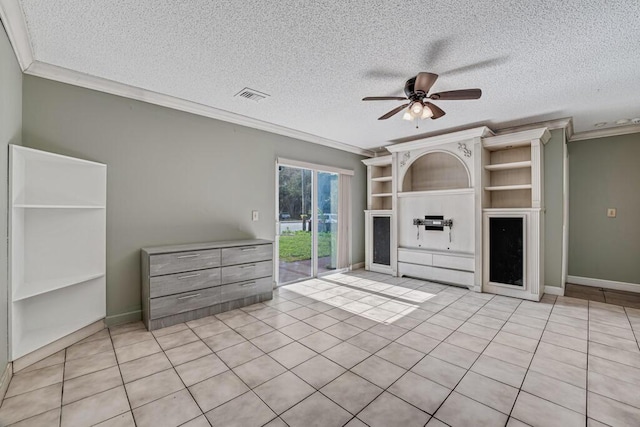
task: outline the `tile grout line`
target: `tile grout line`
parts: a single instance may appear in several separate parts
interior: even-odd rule
[[[400,400],[408,404],[433,418],[435,417],[435,414],[449,397],[453,392],[455,388],[457,385],[452,389],[450,391],[446,398],[442,400],[440,404],[433,413],[434,414],[429,414],[429,413],[417,407],[411,403],[406,401],[406,400],[388,391],[388,389],[392,387],[395,383],[414,367],[419,363],[442,343],[450,336],[457,331],[460,327],[466,323],[466,321],[465,320],[458,328],[454,329],[430,351],[427,353],[419,360],[409,369],[402,375],[397,379],[391,383],[388,387],[384,388],[381,393],[380,393],[358,412],[358,414],[361,413],[368,407],[381,395],[386,392],[389,393]],[[471,291],[467,290],[467,294],[466,294],[460,295],[457,299],[446,305],[438,312],[434,314],[434,316],[449,307],[456,302],[457,302],[463,297],[467,295]],[[478,308],[473,314],[475,314],[481,309],[490,301],[494,298],[489,298],[491,299],[486,300],[483,305]],[[398,339],[407,334],[409,332],[414,330],[412,329],[405,333],[392,342],[397,342],[397,339]],[[355,375],[360,376],[356,372],[351,372]],[[459,381],[458,383],[464,378],[464,374]],[[427,322],[428,320],[428,319],[424,321],[420,324]],[[459,347],[453,344],[449,344],[450,345],[454,345],[455,347]],[[362,378],[367,381],[369,381],[365,378],[361,377]],[[427,380],[431,381],[433,381],[427,378],[426,378]],[[478,357],[479,357],[481,353],[476,358],[476,361]],[[466,370],[468,372],[470,368]],[[435,324],[435,325],[440,326],[442,325],[439,325]],[[423,377],[419,375],[420,377],[425,378]],[[447,316],[445,315],[443,314],[443,316]],[[353,418],[357,417],[357,415]],[[361,421],[359,418],[357,419]],[[474,362],[475,364],[475,359]]]
[[[134,427],[137,423],[133,414],[133,408],[131,407],[131,403],[129,399],[128,392],[125,386],[125,382],[120,368],[120,364],[115,350],[115,346],[113,342],[113,336],[109,328],[109,336],[113,350],[114,356],[116,360],[116,365],[118,369],[122,383],[122,388],[123,388],[131,416],[134,421]],[[117,417],[123,414],[120,414],[115,416]]]
[[[208,412],[215,410],[215,409],[224,405],[234,400],[239,397],[244,395],[250,392],[254,394],[259,399],[277,416],[268,421],[265,424],[272,422],[276,418],[280,418],[280,415],[275,412],[258,394],[253,391],[253,388],[248,385],[241,377],[237,375],[229,365],[223,359],[218,356],[216,352],[207,345],[193,330],[185,321],[185,325],[189,328],[190,331],[194,333],[203,344],[207,346],[212,353],[227,367],[227,371],[232,373],[249,389],[241,394],[209,410]],[[176,370],[176,373],[185,386],[185,387],[200,410],[207,420],[208,423],[210,423],[207,417],[205,412],[191,392],[191,390],[187,387],[182,378]],[[235,328],[230,327],[224,320],[220,319],[214,315],[213,315],[216,319],[222,322],[232,330],[235,332]],[[206,379],[198,383],[200,383],[207,380],[211,378],[215,378],[217,375],[216,375]],[[261,320],[243,311],[244,313],[253,317],[259,321]],[[254,358],[244,363],[248,363],[258,358]],[[246,340],[246,338],[240,334],[246,341],[250,343],[250,340]],[[271,357],[272,361],[273,360],[281,366],[278,362]],[[284,372],[273,378],[276,378],[286,372]],[[175,367],[171,361],[170,362],[172,365],[175,371]],[[268,381],[265,381],[259,385],[262,385]],[[284,369],[287,369],[287,372],[290,371],[285,367],[283,366]],[[264,356],[269,354],[264,352]],[[216,334],[212,336],[219,335],[220,334]],[[163,350],[161,346],[161,348],[164,353],[164,348]],[[189,363],[188,361],[184,363]],[[217,374],[220,375],[223,373],[219,373],[221,374]],[[234,346],[230,346],[229,348]],[[236,316],[231,316],[234,317]],[[166,357],[166,352],[165,355]],[[205,357],[207,356],[202,356]],[[261,357],[263,356],[258,356]],[[196,360],[198,359],[193,359]],[[268,380],[269,381],[272,379]]]
[[[471,317],[476,314],[486,306],[494,297],[484,301],[484,303],[475,310],[472,315],[463,321],[462,324],[455,329],[445,337],[441,340],[439,340],[439,342],[434,349],[431,349],[431,351],[423,356],[415,363],[408,369],[405,368],[401,366],[399,367],[405,370],[405,374],[404,374],[399,378],[401,378],[417,364],[421,361],[434,350],[438,346],[444,342],[454,333],[461,327],[467,323]],[[553,313],[553,311],[556,306],[556,304],[559,308],[561,305],[557,304],[558,298],[553,301],[552,307],[553,306],[552,310],[549,315],[546,319],[544,328],[542,330],[542,334],[538,340],[537,339],[538,342],[536,346],[536,348],[533,353],[534,357],[540,344],[540,341],[542,341],[542,336],[546,330],[546,329],[550,322],[555,323],[557,322],[552,322],[551,317]],[[470,293],[468,290],[465,294],[460,295],[453,301],[452,301],[446,305],[445,305],[437,312],[433,313],[430,317],[432,317],[436,315],[437,314],[441,314],[444,316],[450,317],[452,316],[448,316],[445,312],[443,315],[442,311],[443,311],[455,304]],[[590,310],[591,306],[589,303],[587,306],[587,359],[589,358],[590,352],[590,342],[591,344],[590,335]],[[414,331],[416,327],[426,322],[430,318],[428,318],[424,320],[419,319],[415,319],[415,320],[419,320],[422,322],[417,325],[411,329],[406,329],[403,327],[401,328],[405,330],[404,333],[397,338],[393,340],[390,340],[390,343],[386,344],[383,348],[384,348],[391,344],[392,343],[396,343],[399,345],[403,345],[398,343],[396,341],[410,332]],[[64,375],[66,367],[66,361],[67,363],[66,357],[66,353],[67,349],[64,349],[65,353],[64,355],[63,370],[63,379],[62,383],[63,389],[61,399],[61,408],[62,406],[62,402],[64,394]],[[498,331],[498,334],[502,329],[503,331],[504,325],[516,314],[516,312],[522,302],[521,300],[517,307],[511,312],[510,316],[506,319],[501,327]],[[629,313],[623,305],[623,309],[625,312],[626,317],[627,321],[631,324],[631,331],[634,336],[637,345],[638,343],[638,337],[635,335],[633,327],[630,320]],[[290,301],[295,302],[296,299],[309,298],[311,298],[311,295],[318,293],[314,292],[310,294],[305,294],[297,298],[285,299],[285,297],[282,297],[284,301]],[[370,328],[364,329],[363,329],[358,326],[352,325],[350,325],[362,330],[355,335],[356,336],[360,334],[365,331],[368,331],[376,325],[368,327]],[[250,312],[247,312],[243,310],[243,312],[247,315],[251,316],[258,321],[265,323],[264,320],[268,319],[269,318],[262,319],[252,316]],[[400,296],[398,295],[393,295],[395,296],[388,297],[384,296],[387,298],[391,301],[398,301]],[[361,363],[370,358],[377,353],[380,349],[372,353],[367,357],[358,363]],[[120,364],[117,359],[117,355],[116,357],[116,363],[119,369],[120,374],[124,386],[124,380],[122,376],[122,372],[120,369]],[[295,303],[300,305],[300,308],[305,307],[309,305],[314,304],[314,302],[307,302],[306,304],[300,303]],[[390,386],[384,389],[383,390],[381,394],[388,391],[389,388],[399,380],[400,379],[396,379]],[[114,353],[115,353],[115,347],[113,347],[113,337],[109,331],[109,335]],[[310,396],[307,396],[307,397],[291,407],[291,408],[287,409],[287,411],[299,404],[303,402]],[[75,378],[80,378],[83,376],[90,375],[96,372],[99,372],[103,370],[98,370],[98,371],[93,372],[86,374],[81,375]],[[345,321],[349,319],[346,319],[342,320],[338,319],[336,319],[338,324],[343,323],[349,323]],[[310,324],[304,321],[307,319],[300,319],[296,318],[296,321],[306,323],[304,324],[310,325]],[[227,364],[222,360],[221,360],[223,364],[227,367],[228,370],[235,373],[232,368],[229,368]],[[529,367],[527,369],[525,376],[526,378],[526,374],[530,371],[530,367],[533,359],[533,356],[532,359],[529,363]],[[346,340],[341,340],[343,339],[336,337],[341,341],[341,343],[348,342],[349,339],[354,338],[352,337]],[[182,382],[186,389],[190,392],[190,391],[186,385],[182,379],[178,374]],[[359,377],[361,377],[359,375],[349,369],[344,372],[351,372]],[[320,333],[320,331],[324,332],[324,330],[328,328],[333,325],[331,325],[323,329],[317,328]],[[356,316],[360,316],[361,313],[356,313],[349,317],[350,318]],[[296,342],[306,347],[305,345],[299,342],[299,340],[295,339],[294,338],[293,342]],[[161,351],[166,358],[166,353],[164,349],[161,347]],[[518,391],[518,395],[519,395],[522,390],[522,384],[521,384]],[[518,397],[519,396],[516,396],[516,400],[515,399],[514,404],[512,407],[511,412],[512,412]],[[277,309],[273,309],[275,310],[283,314],[287,314],[289,312],[280,312],[281,311]],[[247,340],[243,335],[243,339],[245,339],[245,342],[250,342],[252,345],[251,340]],[[171,365],[174,371],[176,371],[176,366],[174,366],[172,362]],[[152,333],[152,336],[154,339],[156,343],[158,343],[157,339]],[[315,353],[322,356],[322,353],[319,353],[312,349],[311,350]],[[394,362],[384,359],[384,360],[397,366]],[[471,370],[471,366],[470,368],[466,369],[465,375]],[[601,345],[613,348],[618,348],[616,347],[610,346],[606,344]],[[274,331],[269,331],[272,332],[281,331],[277,328],[274,328]],[[198,340],[204,343],[203,339],[198,336]],[[495,337],[491,339],[490,341],[489,339],[489,344],[494,341]],[[187,325],[187,328],[192,331],[194,330],[191,327]],[[448,288],[444,288],[437,293],[439,294],[444,290]],[[259,338],[258,337],[264,335],[266,334],[264,334],[257,336],[251,339]],[[320,390],[316,388],[312,386],[311,386],[314,390],[318,391]],[[318,314],[325,314],[325,312],[319,311]],[[456,385],[449,394],[450,396],[453,391],[457,385]],[[455,317],[452,317],[452,319],[462,320]],[[452,346],[459,347],[455,344],[452,344],[448,343],[450,345],[454,345]],[[265,308],[273,308],[270,306],[266,306],[265,304]],[[253,391],[253,388],[249,387],[248,387],[250,391]],[[216,352],[212,350],[213,354],[217,355],[217,353]],[[290,372],[293,370],[285,368],[285,369]],[[380,395],[378,395],[369,404],[370,404]],[[364,292],[368,292],[366,290],[358,289]],[[379,324],[384,324],[384,322],[376,322]],[[588,360],[587,362],[587,375],[588,373]],[[391,285],[394,286],[401,286],[401,284],[396,284],[398,285]],[[496,319],[503,320],[498,317],[493,318]],[[129,405],[131,409],[131,405],[130,401],[128,401]],[[275,416],[279,419],[281,419],[279,415]],[[207,356],[202,356],[202,357],[193,360],[196,360]],[[234,327],[229,329],[235,331]],[[324,290],[318,290],[319,293],[323,291]],[[482,355],[484,351],[483,349],[483,352],[482,352],[478,354]],[[602,332],[608,335],[610,335],[608,333],[604,332]],[[138,343],[132,343],[134,344],[130,344],[128,345],[133,345]],[[131,361],[140,359],[140,358],[136,359],[131,359],[133,360]],[[251,360],[247,362],[244,363],[249,363],[252,361]],[[377,307],[382,304],[382,303],[374,307]],[[465,347],[461,347],[459,348],[466,349]],[[326,349],[323,351],[327,351],[330,349]],[[269,355],[269,353],[265,353],[265,355]],[[307,382],[302,379],[301,380],[306,383]],[[126,387],[122,387],[125,388],[125,394],[126,392]],[[404,401],[404,399],[400,398],[399,399]],[[356,418],[356,416],[355,416],[350,419]],[[419,288],[420,287],[411,289],[415,289],[414,290]],[[386,337],[381,337],[386,339],[388,338]],[[85,357],[87,357],[94,356],[92,355],[88,356]],[[111,369],[109,368],[102,369],[104,370],[107,369]],[[543,400],[548,400],[546,399],[540,398]],[[406,402],[410,405],[413,406],[410,403]],[[368,381],[365,377],[364,380]],[[398,314],[402,314],[400,313],[396,313],[396,315]],[[574,317],[572,316],[568,316],[572,318]],[[513,347],[517,349],[519,347]],[[277,349],[275,349],[271,351],[275,351]],[[355,301],[360,301],[358,300],[352,300]],[[396,317],[395,315],[391,317]],[[311,326],[315,328],[312,324]],[[563,335],[564,336],[565,335],[561,333],[561,335]],[[242,379],[240,380],[244,383]],[[587,393],[588,391],[588,386],[587,388]],[[60,418],[61,418],[62,412],[61,413]],[[319,302],[323,302],[321,301],[316,301]],[[127,394],[127,399],[128,399],[128,395]],[[192,398],[194,397],[191,394]],[[283,411],[283,413],[286,412],[286,411]],[[341,307],[337,307],[335,308],[339,308]],[[478,326],[482,326],[484,325],[480,325]],[[274,359],[271,357],[270,355],[271,359]],[[476,356],[476,360],[477,362],[477,358]],[[443,402],[447,400],[445,398],[445,400]],[[277,314],[273,315],[276,316]],[[278,363],[277,360],[276,363]],[[269,421],[270,422],[274,420]],[[420,308],[422,307],[417,307]],[[488,316],[491,317],[493,316]],[[610,325],[613,326],[615,325]],[[335,344],[338,345],[340,344]],[[125,347],[127,346],[122,346]],[[485,348],[486,350],[486,345]],[[281,348],[283,347],[278,347]],[[407,347],[410,348],[412,347]],[[96,353],[99,354],[101,353]],[[154,354],[156,353],[151,353]],[[142,356],[145,357],[147,356]],[[184,362],[187,363],[189,362]],[[297,366],[300,364],[296,365]],[[176,365],[179,366],[181,365]],[[524,383],[524,378],[523,381]],[[312,393],[313,394],[316,392]],[[197,400],[196,403],[197,405]],[[147,402],[150,403],[152,402]],[[556,402],[551,402],[554,403]],[[61,423],[61,419],[60,420]]]
[[[63,366],[61,390],[60,405],[59,426],[62,426],[62,410],[63,406],[64,394],[65,386],[64,388],[65,378],[64,379],[65,374],[66,366],[67,348],[64,349],[63,362]]]
[[[458,385],[461,383],[464,378],[469,372],[473,372],[484,377],[485,377],[484,375],[476,373],[475,371],[470,371],[473,366],[477,361],[484,353],[486,349],[493,341],[497,335],[502,329],[504,326],[515,313],[517,309],[521,305],[522,301],[521,300],[507,319],[506,319],[501,327],[498,331],[485,347],[481,353],[476,358],[471,366],[467,369],[465,373],[451,390],[447,397],[444,399],[442,401],[438,407],[434,412],[433,417],[435,417],[435,415],[438,411],[444,404],[449,397],[453,394]],[[465,395],[462,395],[480,404],[488,407],[491,409],[495,410],[496,409],[492,408],[485,404]],[[483,308],[491,301],[496,297],[494,297],[490,299],[480,308]],[[504,414],[507,415],[507,419],[505,422],[505,426],[508,422],[510,415],[508,414]],[[483,326],[487,328],[489,328],[489,327],[483,325],[479,325],[479,326]],[[501,382],[496,380],[493,380],[499,382],[503,384],[505,384]],[[492,380],[492,378],[486,377]],[[503,412],[497,411],[498,412],[502,413]],[[437,417],[436,419],[440,421]],[[491,356],[486,356],[489,357]]]
[[[373,383],[367,379],[352,371],[351,369],[356,366],[375,355],[375,353],[371,353],[370,355],[352,367],[348,369],[347,369],[343,366],[338,364],[338,366],[342,366],[341,367],[346,369],[347,370],[336,378],[338,378],[343,375],[347,372],[349,372],[354,375],[375,386],[381,389],[381,392],[376,395],[367,405],[361,409],[358,413],[360,413],[363,411],[374,401],[381,395],[387,391],[393,384],[399,380],[399,378],[397,379],[390,385],[386,388],[383,388]],[[321,394],[329,400],[333,402],[333,403],[346,410],[346,412],[353,416],[348,422],[357,417],[357,414],[352,414],[341,405],[337,402],[336,402],[330,397],[325,394],[319,389],[316,388],[310,384],[309,385],[315,390]],[[292,406],[285,411],[283,411],[283,413],[288,411],[305,401],[306,399],[310,397],[311,396],[308,396],[303,399]],[[431,415],[421,409],[416,407],[410,403],[405,401],[405,400],[397,396],[393,395],[395,397],[423,412],[429,415]],[[458,298],[447,305],[445,305],[441,311],[445,308],[461,299],[461,298],[467,294],[464,295],[460,295]],[[414,330],[412,329],[408,330],[405,330],[407,331],[394,340],[391,341],[391,343],[395,342],[400,338],[410,332]],[[428,353],[427,352],[422,358],[412,365],[412,367],[414,366],[422,360]],[[342,343],[347,343],[348,340],[343,340],[337,337],[335,337],[342,341]],[[400,378],[406,374],[411,368],[408,370],[404,370],[406,371]],[[483,306],[487,304],[486,303],[492,299],[492,298],[488,300],[487,300]],[[382,322],[377,322],[378,324],[379,325],[384,323]],[[307,382],[303,380],[305,379],[300,378],[302,381],[306,383]],[[370,329],[377,325],[375,325],[368,328]],[[321,357],[323,353],[318,353]],[[339,321],[340,322],[345,322],[346,318],[345,320]],[[439,291],[441,292],[446,289],[446,288]],[[322,388],[328,384],[324,384]],[[329,350],[331,349],[326,349],[325,352]],[[421,324],[425,322],[426,322],[426,320],[421,323]],[[331,362],[335,363],[337,362],[333,361]],[[298,365],[305,363],[303,362]],[[335,344],[337,345],[335,346],[339,345],[341,344]],[[311,350],[315,352],[312,348]],[[294,374],[295,375],[296,374],[292,372],[292,374]],[[304,346],[304,344],[300,343],[301,344]],[[456,331],[454,329],[454,331],[452,333]],[[294,342],[298,342],[297,340]],[[403,369],[405,368],[399,367]],[[295,376],[299,378],[297,375]],[[437,314],[436,312],[434,315]],[[362,349],[365,351],[367,350]],[[323,356],[324,357],[326,358],[326,356]],[[327,383],[330,384],[331,382]],[[360,419],[357,420],[361,421]],[[367,353],[369,353],[368,350]],[[357,315],[359,314],[354,314]],[[391,316],[394,317],[396,316]],[[358,333],[359,334],[362,332]],[[386,337],[381,337],[384,338]],[[445,340],[441,341],[442,342]],[[391,363],[393,362],[388,362]],[[313,392],[312,395],[314,394]]]
[[[507,422],[512,416],[513,411],[520,395],[523,386],[528,374],[529,374],[530,368],[539,346],[542,341],[542,337],[545,331],[554,308],[557,301],[557,298],[556,298],[549,313],[545,322],[544,328],[542,328],[542,332],[539,339],[537,341],[536,347],[533,352],[531,359],[526,369],[525,374],[519,387],[515,398],[510,411],[508,415]],[[514,417],[513,417],[519,421],[524,422]],[[522,302],[517,306],[520,307]]]

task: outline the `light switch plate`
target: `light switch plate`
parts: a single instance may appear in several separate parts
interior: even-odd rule
[[[617,213],[617,210],[614,208],[608,208],[607,211],[607,217],[611,218],[615,218]]]
[[[252,221],[258,221],[259,219],[259,211],[255,210],[253,210],[252,213]]]

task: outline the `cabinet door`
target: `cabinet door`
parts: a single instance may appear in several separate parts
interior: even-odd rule
[[[372,260],[374,264],[389,266],[391,265],[391,218],[388,216],[375,216],[372,218],[373,224],[372,230],[373,236],[373,255]]]
[[[491,217],[489,220],[489,282],[498,283],[521,287],[524,286],[524,217]]]

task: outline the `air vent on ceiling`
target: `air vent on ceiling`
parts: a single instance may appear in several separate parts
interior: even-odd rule
[[[257,102],[261,101],[268,97],[269,97],[269,95],[249,88],[244,88],[234,96],[239,97],[247,99],[252,101]]]

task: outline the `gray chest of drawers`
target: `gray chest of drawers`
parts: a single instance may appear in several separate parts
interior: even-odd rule
[[[265,240],[241,240],[235,241],[217,242],[147,248],[141,250],[143,320],[149,331],[200,318],[271,299],[273,286],[272,274],[273,270],[273,255],[272,242]]]

